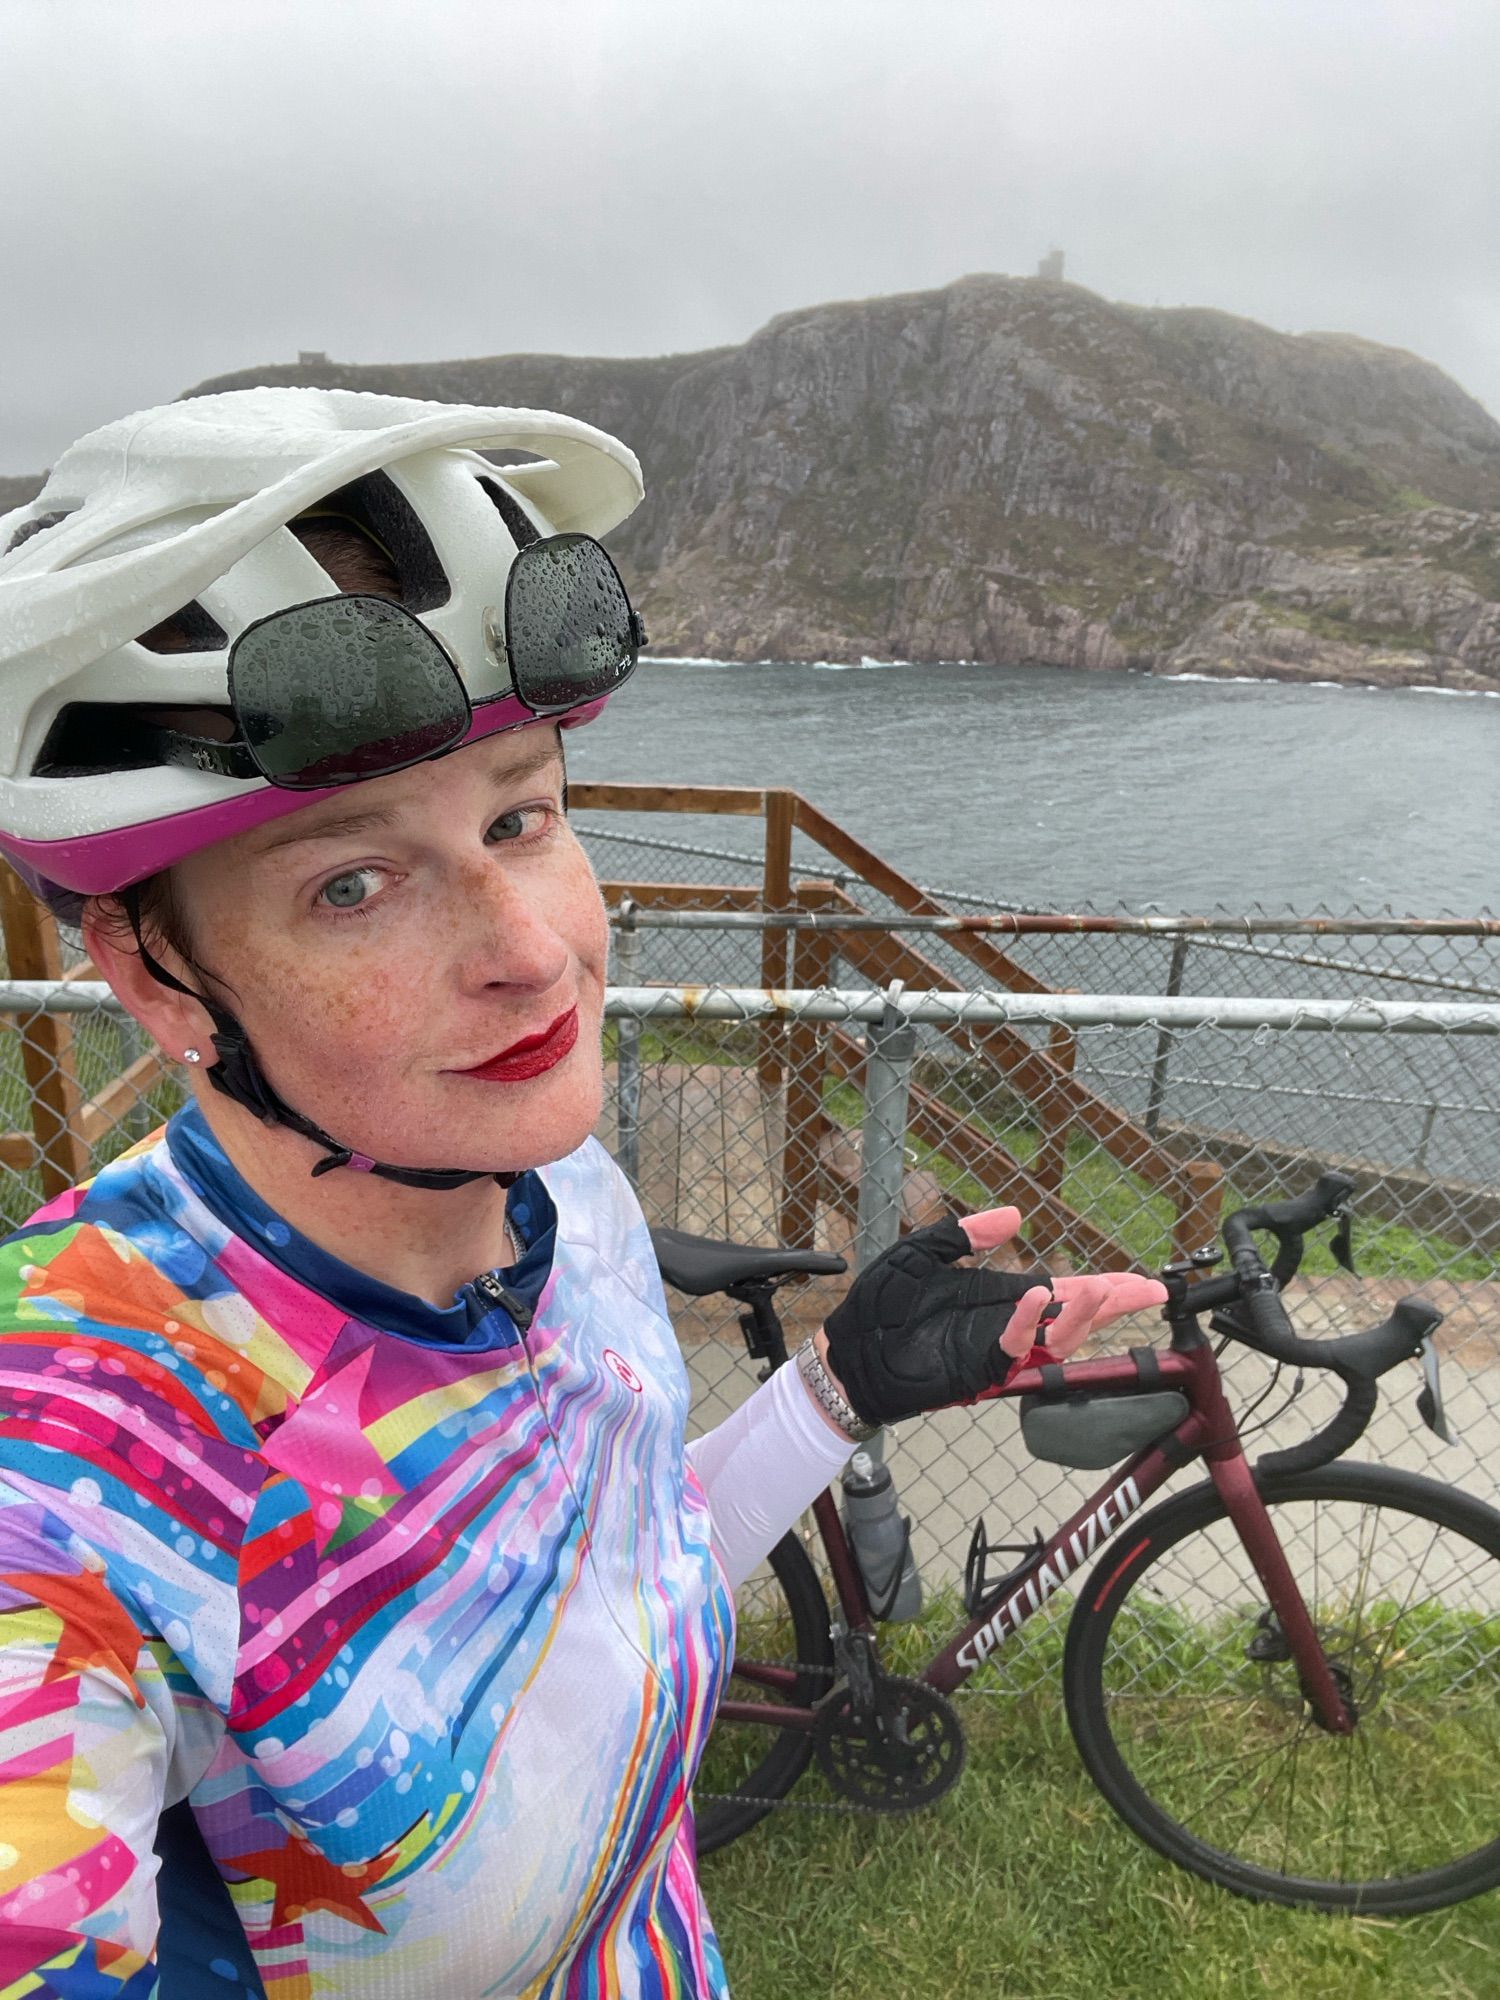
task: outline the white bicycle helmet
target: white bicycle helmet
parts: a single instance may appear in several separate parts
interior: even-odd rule
[[[116,891],[205,846],[327,795],[158,761],[120,769],[120,710],[227,708],[229,648],[243,631],[272,612],[337,593],[337,587],[286,523],[329,502],[392,555],[404,605],[447,649],[472,703],[484,703],[468,739],[535,721],[535,712],[508,694],[504,644],[496,646],[493,624],[517,550],[542,536],[604,533],[632,512],[643,491],[637,458],[613,437],[563,415],[520,409],[452,405],[338,390],[257,387],[141,411],[85,436],[64,453],[35,501],[0,519],[0,848],[33,887],[89,894]],[[171,616],[187,629],[193,650],[153,651],[140,637]],[[480,453],[512,449],[538,456],[499,471]],[[598,699],[551,718],[570,724],[598,712]]]
[[[569,568],[584,541],[619,523],[643,497],[639,463],[621,443],[584,423],[543,411],[451,405],[343,391],[261,388],[206,397],[142,412],[89,434],[64,453],[35,502],[0,519],[0,852],[56,908],[91,894],[121,893],[148,970],[208,1009],[218,1061],[206,1071],[213,1086],[266,1122],[287,1125],[322,1149],[313,1175],[344,1166],[427,1189],[457,1187],[487,1174],[382,1164],[333,1138],[277,1095],[235,1015],[158,964],[143,940],[137,884],[185,855],[327,796],[319,758],[294,773],[266,776],[258,750],[174,735],[161,716],[210,709],[230,712],[243,734],[248,713],[234,693],[231,653],[247,633],[311,614],[342,643],[343,621],[364,617],[366,655],[320,662],[317,671],[338,695],[380,652],[379,626],[408,621],[445,682],[458,736],[413,738],[403,763],[542,718],[568,727],[599,712],[612,679],[549,671],[546,640],[576,641],[579,654],[622,634],[615,678],[628,671],[643,633],[608,559],[591,539],[581,566]],[[328,513],[361,529],[389,558],[400,585],[399,604],[344,594],[287,524],[311,513]],[[512,628],[510,586],[528,566],[543,580]],[[520,661],[528,642],[544,656],[528,695]],[[531,462],[496,470],[484,451],[531,453]],[[171,651],[147,643],[166,619],[176,628]],[[615,625],[594,624],[601,595],[611,594]],[[281,664],[294,680],[302,654],[284,644]],[[278,720],[283,741],[295,739],[302,716]]]

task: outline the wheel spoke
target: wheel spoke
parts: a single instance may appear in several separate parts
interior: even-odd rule
[[[1247,1827],[1274,1784],[1281,1764],[1291,1753],[1295,1746],[1295,1738],[1280,1747],[1270,1761],[1261,1787],[1228,1837],[1235,1838]],[[1212,1806],[1229,1788],[1223,1786],[1218,1793],[1212,1794],[1205,1806]]]
[[[1295,1809],[1296,1783],[1298,1764],[1304,1731],[1299,1729],[1293,1743],[1287,1814],[1284,1822],[1281,1861],[1282,1873],[1287,1872]]]
[[[1396,1829],[1391,1821],[1385,1789],[1379,1782],[1379,1774],[1373,1770],[1371,1760],[1372,1754],[1369,1736],[1357,1727],[1350,1741],[1354,1755],[1351,1762],[1363,1756],[1374,1802],[1389,1843],[1386,1866],[1388,1873],[1397,1873],[1396,1855],[1399,1843]]]
[[[1500,1515],[1464,1495],[1379,1468],[1339,1468],[1269,1484],[1267,1507],[1335,1679],[1356,1711],[1354,1732],[1338,1736],[1316,1724],[1296,1666],[1226,1511],[1207,1488],[1189,1504],[1168,1502],[1142,1525],[1153,1537],[1148,1553],[1117,1583],[1102,1569],[1102,1595],[1080,1594],[1069,1698],[1080,1749],[1106,1796],[1128,1822],[1177,1861],[1231,1887],[1285,1900],[1349,1904],[1373,1911],[1431,1907],[1500,1882]]]

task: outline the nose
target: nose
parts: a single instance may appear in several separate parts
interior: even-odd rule
[[[454,883],[455,905],[448,934],[456,946],[459,986],[467,994],[501,986],[542,993],[564,981],[573,954],[557,920],[557,886],[546,870],[508,867],[503,851],[488,850],[459,870]]]

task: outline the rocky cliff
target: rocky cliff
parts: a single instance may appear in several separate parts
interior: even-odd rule
[[[42,483],[41,475],[0,475],[0,515],[23,504],[32,498]]]
[[[640,452],[651,495],[615,541],[660,652],[731,657],[1031,660],[1077,667],[1500,687],[1500,426],[1441,372],[1416,357],[1344,335],[1289,336],[1213,311],[1126,308],[1070,284],[979,275],[936,291],[818,307],[777,318],[740,347],[643,361],[520,356],[433,365],[256,369],[201,385],[199,392],[253,382],[317,382],[444,398],[561,407],[620,433]]]

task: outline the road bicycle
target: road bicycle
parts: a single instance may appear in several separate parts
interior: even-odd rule
[[[1296,1200],[1234,1212],[1222,1228],[1230,1268],[1212,1248],[1166,1268],[1168,1346],[1024,1369],[994,1400],[1021,1401],[1023,1432],[1060,1428],[1079,1442],[1073,1457],[1054,1440],[1046,1456],[1101,1467],[1090,1443],[1140,1416],[1131,1453],[1063,1524],[1022,1544],[992,1544],[977,1522],[965,1571],[963,1620],[915,1677],[893,1673],[831,1488],[811,1509],[835,1602],[795,1532],[769,1558],[775,1610],[742,1614],[742,1630],[695,1804],[701,1853],[739,1837],[781,1801],[813,1760],[841,1808],[904,1812],[940,1799],[959,1779],[966,1747],[953,1694],[1060,1593],[1072,1593],[1061,1667],[1067,1719],[1087,1772],[1125,1826],[1175,1863],[1246,1897],[1331,1910],[1405,1914],[1449,1905],[1500,1883],[1500,1513],[1460,1490],[1391,1467],[1336,1462],[1363,1434],[1378,1401],[1377,1380],[1408,1358],[1423,1362],[1422,1419],[1447,1438],[1432,1332],[1443,1316],[1419,1298],[1403,1299],[1383,1324],[1342,1338],[1299,1338],[1281,1300],[1314,1225],[1336,1220],[1335,1255],[1349,1268],[1350,1179],[1332,1173]],[[843,1270],[843,1260],[822,1253],[753,1248],[654,1231],[666,1282],[697,1297],[721,1290],[738,1303],[749,1350],[769,1371],[787,1360],[773,1293],[790,1274]],[[1217,1361],[1230,1341],[1297,1370],[1329,1370],[1344,1386],[1343,1404],[1315,1436],[1249,1464]],[[1201,1459],[1208,1477],[1143,1512],[1170,1477]],[[1272,1233],[1278,1249],[1268,1270],[1251,1232]]]

